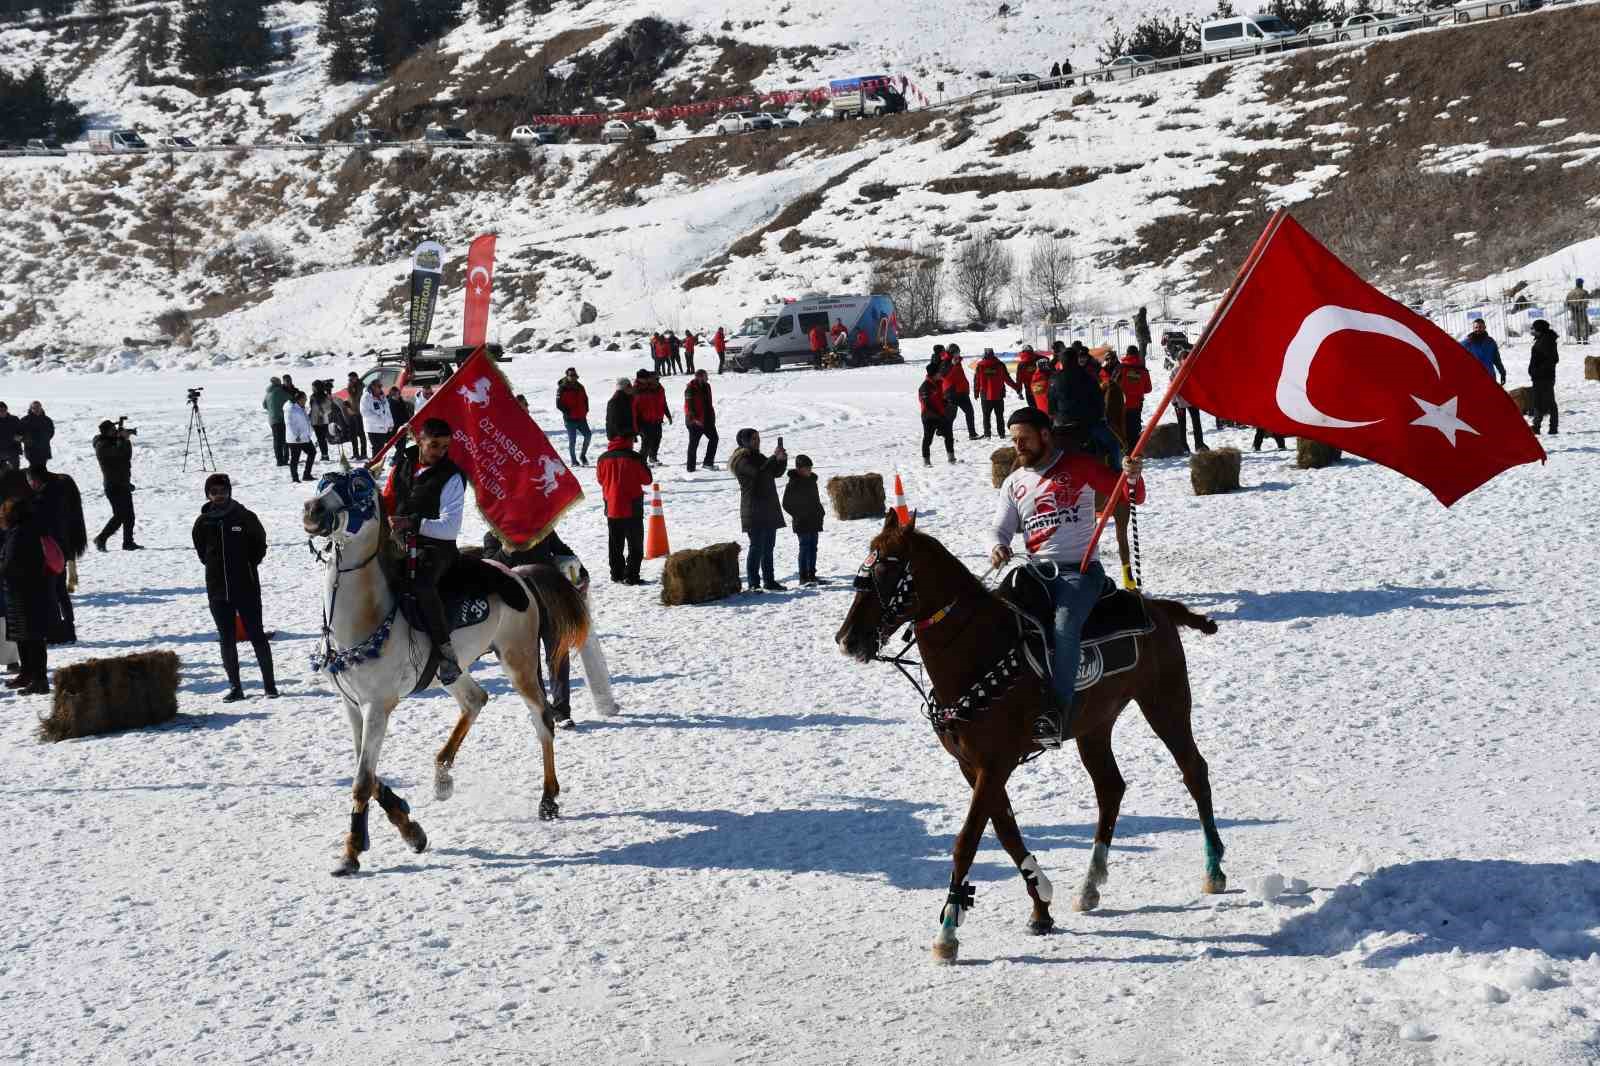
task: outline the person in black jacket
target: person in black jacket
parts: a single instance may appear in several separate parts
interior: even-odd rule
[[[606,436],[608,441],[619,438],[637,436],[632,407],[633,380],[623,376],[617,380],[617,389],[607,403],[606,410]]]
[[[794,467],[789,473],[782,500],[783,510],[789,514],[798,543],[798,567],[801,585],[814,586],[825,582],[816,573],[818,540],[824,523],[825,513],[820,497],[818,483],[810,458],[804,454],[797,456]]]
[[[54,597],[46,564],[42,538],[46,533],[39,522],[31,499],[25,495],[12,495],[0,506],[0,580],[4,583],[6,638],[17,645],[21,664],[20,672],[5,685],[27,695],[45,695],[49,693],[46,642],[55,617]]]
[[[785,526],[775,480],[787,470],[787,455],[780,436],[775,452],[769,458],[760,452],[760,434],[753,428],[742,428],[736,435],[737,449],[729,460],[729,468],[739,482],[741,494],[740,515],[742,528],[748,534],[750,545],[746,563],[747,582],[750,591],[787,591],[775,578],[773,558],[777,531]]]
[[[218,631],[223,664],[231,688],[221,702],[230,703],[245,699],[240,679],[235,618],[241,623],[257,657],[266,697],[277,698],[271,648],[262,626],[262,610],[258,568],[267,550],[266,532],[255,514],[232,499],[230,477],[222,472],[210,475],[204,484],[207,500],[193,526],[192,537],[195,550],[204,566],[209,607]]]
[[[102,472],[104,492],[112,508],[112,517],[93,542],[98,551],[106,551],[108,538],[121,527],[123,535],[122,550],[142,550],[142,546],[134,542],[134,529],[133,486],[131,482],[131,433],[106,419],[99,425],[100,432],[93,440],[93,447]]]
[[[62,551],[65,563],[62,573],[54,576],[53,585],[55,591],[58,624],[50,633],[49,644],[76,643],[74,615],[70,595],[76,585],[76,562],[87,549],[87,536],[80,491],[69,475],[52,473],[41,464],[29,468],[27,475],[28,483],[33,490],[35,507],[43,529],[53,537]]]
[[[39,401],[33,401],[30,405],[27,414],[20,419],[23,441],[23,453],[29,465],[47,464],[52,457],[51,441],[54,433],[53,420],[48,417]]]
[[[1543,419],[1548,415],[1550,422],[1549,435],[1558,435],[1559,417],[1554,391],[1556,368],[1559,361],[1557,338],[1546,319],[1538,319],[1531,324],[1534,337],[1529,365],[1529,374],[1532,381],[1534,408],[1533,433],[1540,434]]]
[[[4,402],[0,402],[0,470],[15,469],[20,465],[22,425],[21,420],[11,413]]]

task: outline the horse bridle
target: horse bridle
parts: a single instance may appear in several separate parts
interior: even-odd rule
[[[887,564],[899,564],[902,560],[893,556],[881,556],[874,550],[863,563],[852,584],[856,592],[872,592],[881,611],[876,633],[879,652],[888,641],[915,598],[911,566],[908,559],[901,567],[893,588],[885,595]],[[875,653],[874,659],[893,662]]]

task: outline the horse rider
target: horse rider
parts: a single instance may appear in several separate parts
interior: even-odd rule
[[[1028,563],[1050,590],[1053,608],[1053,719],[1063,740],[1070,734],[1082,628],[1108,580],[1096,556],[1080,567],[1096,521],[1095,492],[1112,493],[1118,478],[1089,448],[1089,427],[1080,421],[1052,424],[1049,416],[1033,407],[1022,407],[1009,416],[1008,430],[1020,464],[1002,484],[992,532],[991,564],[998,569],[1012,558],[1011,539],[1021,531]],[[1130,456],[1121,463],[1128,476],[1130,496],[1136,505],[1145,500],[1140,460]]]
[[[457,542],[464,512],[466,479],[460,469],[448,456],[453,429],[441,418],[429,418],[422,425],[417,446],[406,448],[393,468],[382,496],[390,528],[405,539],[408,548],[417,559],[410,587],[431,639],[440,656],[437,674],[441,683],[447,686],[456,682],[461,670],[452,645],[446,611],[437,583],[458,559]]]

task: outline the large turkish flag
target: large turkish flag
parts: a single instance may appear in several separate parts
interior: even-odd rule
[[[1426,319],[1372,288],[1288,216],[1280,211],[1256,245],[1205,337],[1186,361],[1179,391],[1184,400],[1216,415],[1281,434],[1309,437],[1379,462],[1425,485],[1446,507],[1511,466],[1545,459],[1545,453],[1507,393],[1460,344]]]

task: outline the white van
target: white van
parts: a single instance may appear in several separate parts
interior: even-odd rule
[[[1244,49],[1294,37],[1297,33],[1296,29],[1277,17],[1269,14],[1254,14],[1237,16],[1204,22],[1200,28],[1200,49],[1202,53],[1226,52],[1235,49]]]
[[[98,153],[133,151],[147,151],[149,146],[135,130],[127,129],[90,129],[86,135],[91,151]]]
[[[726,355],[729,367],[737,372],[756,370],[771,373],[786,365],[813,365],[814,358],[808,333],[814,327],[829,335],[836,323],[845,326],[844,352],[848,365],[865,365],[882,361],[886,354],[898,353],[897,323],[891,298],[883,294],[838,296],[807,294],[791,302],[771,306],[745,321],[734,336],[727,339]],[[866,334],[866,343],[857,347],[855,340],[859,332]]]

